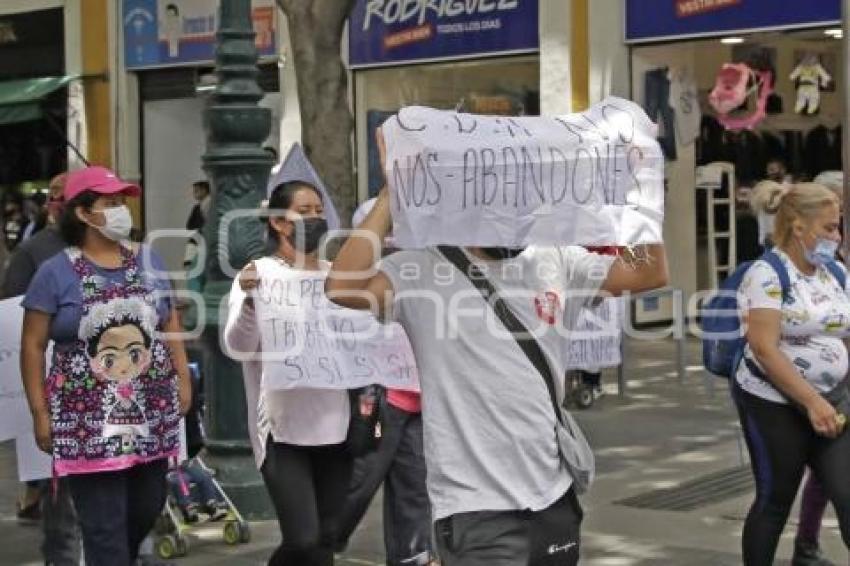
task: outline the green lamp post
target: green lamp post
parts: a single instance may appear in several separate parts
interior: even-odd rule
[[[222,353],[219,336],[225,321],[221,315],[220,305],[230,289],[234,272],[263,253],[264,223],[254,214],[239,216],[239,211],[257,210],[263,198],[273,159],[260,147],[271,129],[271,112],[257,105],[264,94],[257,81],[258,69],[251,15],[251,0],[220,0],[216,58],[217,85],[205,113],[207,150],[202,162],[213,187],[211,212],[205,230],[208,253],[204,294],[207,318],[204,334],[204,358],[208,461],[217,471],[217,479],[245,517],[253,518],[269,517],[272,513],[262,481],[255,467],[248,438],[245,394],[240,365]]]

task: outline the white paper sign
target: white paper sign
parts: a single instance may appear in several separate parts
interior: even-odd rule
[[[179,451],[178,462],[182,463],[188,460],[188,445],[187,438],[186,421],[185,417],[180,419],[179,426]]]
[[[618,366],[621,362],[621,344],[623,309],[623,300],[619,298],[609,298],[602,300],[597,306],[582,308],[573,331],[567,341],[566,368],[571,369],[595,370],[602,368]]]
[[[657,128],[637,104],[618,98],[608,98],[582,113],[555,117],[527,117],[515,118],[464,114],[421,107],[406,107],[382,125],[387,149],[386,175],[390,186],[394,237],[399,248],[421,248],[440,244],[521,247],[530,244],[628,245],[662,242],[664,159],[655,137]]]
[[[0,319],[3,325],[3,332],[0,332],[0,441],[11,439],[32,431],[32,422],[22,383],[20,369],[20,354],[21,332],[24,311],[20,305],[22,298],[17,297],[0,301]]]
[[[37,480],[48,479],[52,477],[52,457],[39,449],[36,443],[32,429],[30,431],[19,436],[15,439],[16,449],[16,456],[19,481],[23,482]]]
[[[255,300],[262,345],[263,387],[272,390],[300,388],[349,389],[375,384],[397,389],[418,390],[419,379],[414,357],[406,334],[398,324],[382,325],[369,313],[342,308],[330,302],[324,294],[325,274],[318,272],[263,270],[269,264],[257,263],[260,285]]]

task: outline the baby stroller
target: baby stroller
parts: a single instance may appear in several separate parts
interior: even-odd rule
[[[598,373],[579,370],[569,370],[566,375],[566,396],[564,402],[565,407],[572,402],[578,409],[588,409],[593,406],[597,398],[601,397],[601,387],[597,384],[593,384],[588,378],[589,375],[595,377],[598,381]]]
[[[185,508],[178,504],[178,496],[170,489],[162,512],[155,526],[155,551],[163,559],[186,556],[189,550],[189,533],[193,529],[211,522],[221,521],[223,539],[227,544],[232,545],[249,542],[251,535],[249,525],[216,480],[212,472],[197,455],[203,446],[202,413],[203,401],[202,397],[201,376],[198,364],[190,362],[189,367],[192,376],[193,404],[185,418],[187,454],[197,469],[196,472],[188,470],[174,461],[168,476],[178,479],[179,485],[177,489],[184,500],[197,501],[199,495],[204,494],[208,499],[213,493],[218,504],[215,510],[189,517]],[[192,480],[192,476],[202,480],[203,486]]]
[[[199,526],[218,521],[222,522],[222,537],[227,544],[232,545],[250,542],[250,527],[214,477],[208,477],[222,503],[222,515],[217,517],[210,513],[200,513],[195,521],[190,521],[185,511],[178,503],[173,494],[168,495],[163,511],[157,522],[155,548],[158,555],[163,559],[186,556],[189,550],[188,533]],[[199,487],[181,472],[178,465],[172,471],[185,479],[184,489],[193,494]],[[203,463],[197,456],[195,460],[203,467]]]

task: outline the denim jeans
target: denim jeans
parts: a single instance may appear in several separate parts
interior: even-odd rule
[[[344,546],[367,511],[374,496],[383,483],[384,488],[383,509],[383,521],[386,562],[389,566],[424,563],[433,555],[430,508],[426,486],[426,468],[424,456],[422,421],[421,414],[403,411],[384,401],[381,410],[382,437],[380,446],[376,451],[355,460],[351,483],[345,505],[340,517],[340,546]]]
[[[137,558],[139,546],[153,526],[164,505],[166,494],[167,459],[161,459],[145,464],[140,464],[126,470],[70,475],[69,482],[74,503],[82,532],[86,566],[131,566]]]
[[[51,481],[45,480],[42,501],[42,524],[44,537],[41,549],[46,564],[50,566],[78,566],[80,561],[80,531],[74,506],[72,501],[69,482],[67,478],[63,478],[57,482],[54,494],[50,488]]]
[[[658,123],[661,129],[658,140],[666,158],[670,160],[677,159],[674,112],[669,102],[670,94],[670,82],[667,68],[649,70],[645,75],[645,81],[644,108],[652,121]]]

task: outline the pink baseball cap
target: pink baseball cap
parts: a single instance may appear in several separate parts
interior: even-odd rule
[[[99,166],[90,166],[85,168],[69,172],[66,177],[63,195],[65,201],[69,201],[83,192],[88,190],[103,195],[108,195],[121,193],[133,197],[141,195],[141,190],[138,185],[121,180],[114,172],[105,167]]]

